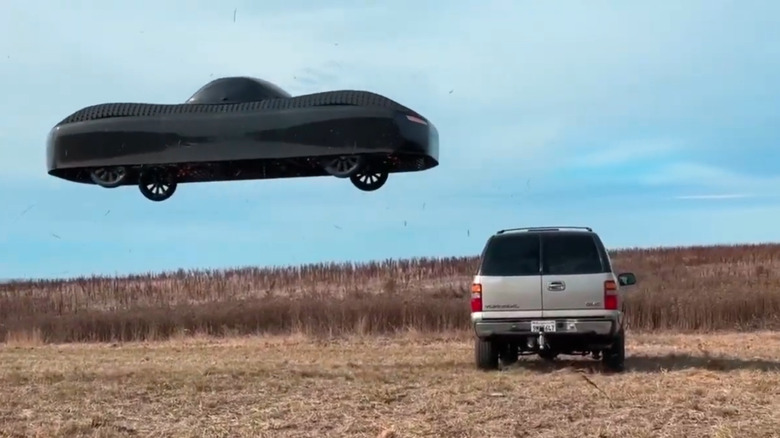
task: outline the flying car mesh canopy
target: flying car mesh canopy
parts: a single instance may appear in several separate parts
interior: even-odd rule
[[[151,104],[122,102],[93,105],[78,110],[61,121],[57,126],[71,123],[110,118],[123,117],[147,117],[210,113],[231,113],[253,111],[263,111],[286,110],[317,106],[340,105],[349,105],[387,108],[413,115],[420,116],[416,112],[386,97],[371,92],[351,90],[322,92],[287,98],[272,98],[234,103],[217,103]]]
[[[260,79],[245,77],[228,77],[214,80],[203,86],[185,102],[189,104],[198,104],[237,103],[257,101],[268,99],[291,98],[291,95],[276,85]]]

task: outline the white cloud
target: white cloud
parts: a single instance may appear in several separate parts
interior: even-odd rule
[[[637,164],[642,162],[642,160],[668,156],[681,149],[684,145],[683,141],[671,139],[648,139],[623,142],[616,145],[598,149],[592,152],[585,153],[581,156],[572,159],[575,167],[597,167],[614,165],[632,162]]]
[[[648,185],[656,185],[689,184],[728,188],[739,188],[755,183],[750,177],[726,170],[718,167],[692,162],[678,162],[664,165],[659,168],[650,170],[647,174],[639,176],[640,181]]]
[[[758,196],[754,194],[708,194],[706,195],[685,195],[675,196],[674,199],[683,200],[723,200],[733,199],[752,198]]]
[[[189,3],[138,1],[129,8],[115,3],[94,4],[80,9],[65,3],[34,11],[17,8],[15,21],[7,20],[12,32],[25,35],[33,22],[47,29],[47,42],[35,37],[16,39],[36,50],[15,54],[25,63],[90,65],[157,86],[176,84],[191,86],[209,76],[239,72],[260,75],[287,87],[303,90],[358,83],[411,95],[415,90],[402,91],[395,84],[413,80],[442,97],[455,90],[451,99],[457,106],[507,107],[562,110],[576,108],[623,109],[639,98],[659,94],[659,88],[647,86],[650,77],[687,74],[672,66],[709,59],[701,46],[709,30],[700,16],[718,13],[690,3],[687,12],[669,4],[637,5],[622,10],[570,3],[564,15],[558,7],[537,3],[509,2],[483,2],[478,5],[452,4],[445,9],[416,7],[412,17],[403,2],[395,6],[381,5],[319,6],[256,13],[239,9],[237,22],[232,21],[233,7],[201,4],[193,8]],[[56,46],[46,59],[33,55],[52,43]],[[312,76],[296,83],[296,74]],[[110,38],[94,38],[99,35],[116,35]],[[618,93],[631,99],[615,99]],[[74,32],[73,22],[81,23]]]
[[[763,176],[749,175],[714,166],[691,162],[676,162],[657,167],[648,168],[644,173],[635,177],[638,183],[651,187],[674,186],[686,186],[697,187],[702,190],[725,192],[726,195],[743,194],[742,197],[759,197],[776,196],[780,187],[780,176]],[[751,195],[743,195],[747,193]]]
[[[545,167],[538,164],[556,155],[562,145],[561,141],[565,132],[565,122],[561,120],[533,118],[526,121],[511,124],[497,123],[486,129],[476,121],[455,127],[455,133],[443,133],[439,138],[443,145],[440,149],[440,154],[449,169],[476,174],[483,178],[488,177],[498,169],[504,170],[508,167],[525,175],[536,172],[545,172]],[[466,176],[460,173],[459,177]]]

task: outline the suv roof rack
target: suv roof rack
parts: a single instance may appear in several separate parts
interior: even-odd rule
[[[590,232],[594,231],[590,227],[578,226],[548,226],[546,227],[527,227],[504,229],[500,230],[495,234],[503,234],[507,232],[526,231],[526,232],[533,231],[550,231],[573,230],[584,230]]]

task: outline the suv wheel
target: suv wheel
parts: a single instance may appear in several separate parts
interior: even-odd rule
[[[474,350],[475,352],[475,359],[477,368],[483,370],[494,370],[499,368],[499,347],[496,343],[476,337]]]
[[[605,366],[611,371],[620,372],[624,371],[625,367],[625,333],[623,329],[621,329],[612,346],[608,349],[603,351],[602,360]]]

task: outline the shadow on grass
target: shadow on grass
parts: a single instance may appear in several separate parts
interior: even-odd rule
[[[780,361],[759,359],[743,359],[735,357],[705,356],[696,356],[688,354],[669,354],[660,356],[630,356],[626,358],[626,372],[652,373],[693,369],[716,371],[751,370],[769,372],[780,372]],[[552,372],[567,369],[589,372],[606,373],[605,369],[600,361],[588,358],[572,359],[564,356],[552,362],[532,359],[521,360],[516,364],[512,365],[509,369],[516,368],[539,372]]]
[[[780,361],[760,359],[743,359],[736,357],[704,356],[697,356],[686,354],[670,354],[661,356],[629,356],[626,360],[626,367],[628,371],[645,372],[653,372],[692,369],[698,369],[714,371],[751,370],[780,372]]]

